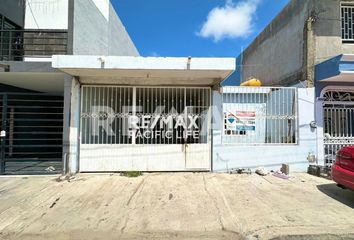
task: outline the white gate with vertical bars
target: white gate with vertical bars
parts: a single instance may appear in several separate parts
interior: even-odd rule
[[[334,163],[336,156],[337,151],[344,147],[354,145],[354,91],[350,92],[342,90],[332,90],[328,91],[324,94],[325,100],[323,108],[324,124],[324,151],[325,165],[329,167]]]
[[[223,144],[236,144],[240,145],[259,144],[298,144],[298,131],[297,127],[298,115],[298,94],[296,88],[274,87],[261,87],[257,88],[243,87],[223,87],[223,107],[224,123],[222,140]]]
[[[208,171],[211,167],[210,110],[210,88],[197,87],[193,88],[179,87],[134,87],[112,86],[98,86],[86,85],[82,87],[81,102],[81,133],[80,156],[80,172],[143,171]]]

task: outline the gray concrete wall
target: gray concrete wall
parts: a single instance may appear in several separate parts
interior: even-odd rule
[[[307,69],[308,60],[310,66],[324,61],[344,53],[354,53],[354,44],[342,44],[340,22],[340,0],[292,0],[282,11],[251,44],[243,53],[242,58],[241,81],[245,81],[252,76],[261,80],[264,85],[292,85],[304,80],[308,80]],[[306,31],[306,21],[314,12],[316,16],[316,20],[313,24],[313,43],[308,45]],[[351,0],[354,4],[354,0]]]
[[[295,75],[295,79],[302,78],[303,52],[304,24],[308,16],[308,5],[309,1],[300,1],[296,0],[290,2],[280,14],[275,18],[243,53],[242,82],[252,76],[261,80],[264,85],[276,85],[283,81],[289,80],[292,81]]]
[[[4,15],[4,16],[12,21],[18,25],[22,27],[24,26],[24,12],[25,6],[23,2],[25,1],[21,0],[1,0],[0,7],[0,14]]]
[[[316,54],[315,63],[317,64],[339,55],[342,54],[354,54],[354,44],[346,43],[342,43],[341,33],[340,12],[340,0],[316,0],[316,11],[319,12],[319,19],[316,23],[314,29],[316,37]],[[352,2],[354,5],[354,0],[348,0],[347,2]]]
[[[73,30],[73,55],[97,55],[130,56],[138,56],[139,54],[136,48],[111,4],[109,6],[109,14],[108,18],[99,10],[92,0],[75,0],[73,9],[74,13]]]
[[[324,61],[328,59],[341,54],[342,52],[341,26],[340,21],[340,0],[316,0],[316,11],[319,12],[319,18],[315,24],[314,28],[314,32],[316,37],[316,53],[315,62],[316,64]]]

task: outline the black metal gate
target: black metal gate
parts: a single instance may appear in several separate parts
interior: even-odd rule
[[[1,162],[0,174],[37,174],[60,173],[62,170],[62,149],[63,127],[63,97],[45,94],[31,93],[0,93],[0,118],[1,122],[0,126],[1,152],[0,158]]]

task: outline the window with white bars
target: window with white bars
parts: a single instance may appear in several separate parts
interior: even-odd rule
[[[342,39],[345,43],[345,41],[350,42],[354,42],[354,4],[342,3],[341,6],[341,29]]]
[[[129,144],[144,145],[169,144],[204,144],[209,142],[209,128],[210,88],[192,87],[188,88],[182,87],[134,87],[112,86],[82,86],[81,105],[81,144]],[[132,122],[136,122],[137,129],[132,129]]]
[[[238,87],[223,87],[223,113],[224,117],[223,126],[223,144],[297,144],[298,113],[297,108],[297,92],[296,88],[260,88]]]

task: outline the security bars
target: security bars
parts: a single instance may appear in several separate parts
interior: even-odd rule
[[[15,61],[22,61],[24,57],[50,57],[53,55],[63,55],[67,54],[68,36],[67,31],[63,30],[26,30],[4,29],[0,29],[0,60]]]
[[[169,144],[199,144],[208,142],[208,124],[203,124],[208,122],[209,117],[210,97],[210,88],[162,87],[134,87],[112,86],[88,86],[82,86],[81,125],[81,140],[82,144],[135,144],[144,145]],[[137,128],[131,129],[135,124]]]
[[[83,144],[132,144],[132,138],[125,133],[125,128],[128,124],[127,119],[132,115],[133,93],[133,88],[129,87],[110,87],[88,86],[82,86],[81,117],[81,140]],[[109,134],[111,129],[115,134]]]
[[[222,140],[223,144],[298,144],[297,130],[298,120],[297,97],[297,92],[296,88],[270,88],[228,87],[223,87],[223,133]]]
[[[346,3],[342,3],[341,8],[341,28],[342,40],[345,41],[350,42],[354,41],[354,5]]]
[[[48,94],[32,93],[0,93],[1,130],[5,133],[1,138],[1,174],[35,174],[60,173],[62,169],[63,125],[63,97]]]
[[[344,147],[354,145],[354,103],[353,105],[354,97],[354,92],[340,91],[327,91],[324,96],[326,99],[323,109],[324,119],[324,151],[325,165],[329,167],[334,163],[336,156],[337,151]]]

